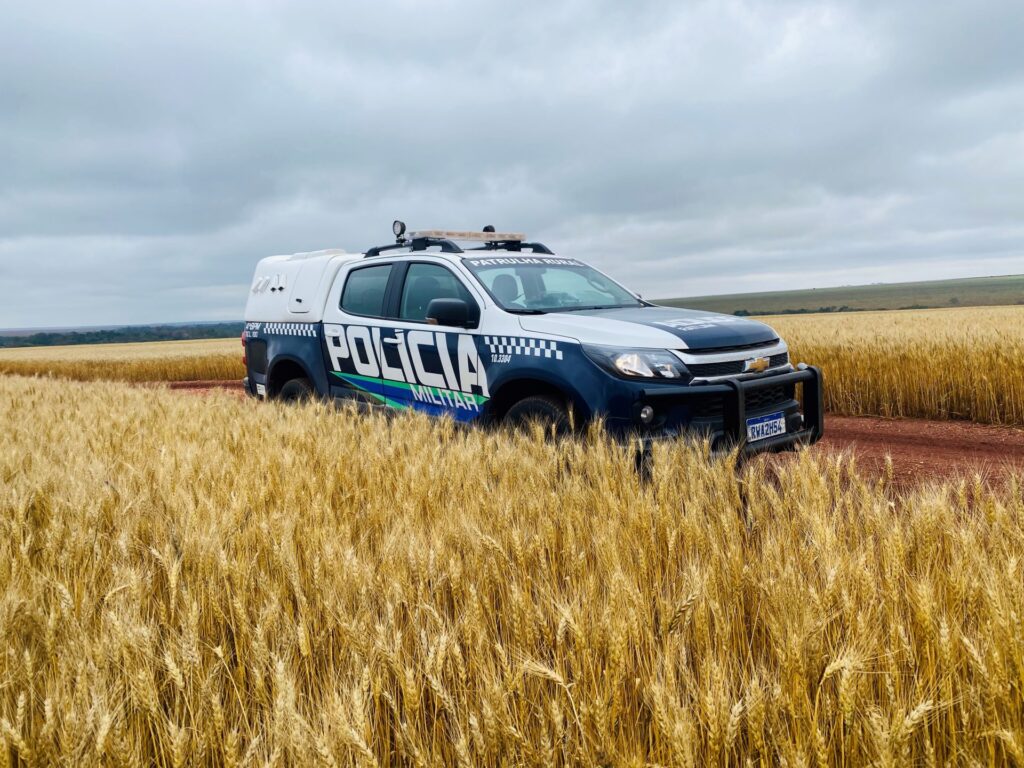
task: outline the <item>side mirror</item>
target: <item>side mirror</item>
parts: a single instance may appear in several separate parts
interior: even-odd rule
[[[428,323],[442,326],[457,327],[469,327],[469,309],[467,304],[464,300],[455,298],[439,298],[430,301],[427,308],[426,319]]]

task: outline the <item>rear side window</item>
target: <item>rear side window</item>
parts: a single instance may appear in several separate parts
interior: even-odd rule
[[[391,263],[352,270],[348,276],[342,294],[340,308],[347,313],[368,316],[383,316],[385,293],[392,267]]]

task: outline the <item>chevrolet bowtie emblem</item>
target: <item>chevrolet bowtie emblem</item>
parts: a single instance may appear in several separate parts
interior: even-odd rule
[[[756,373],[760,373],[768,369],[770,362],[769,358],[765,357],[760,357],[746,360],[743,371],[745,373],[751,372]]]

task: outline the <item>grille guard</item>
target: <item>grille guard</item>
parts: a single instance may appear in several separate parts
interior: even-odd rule
[[[803,401],[802,408],[805,428],[798,432],[768,441],[760,441],[751,449],[760,450],[781,444],[804,440],[808,445],[819,441],[824,431],[824,390],[822,373],[818,367],[802,365],[795,371],[751,379],[728,379],[715,384],[691,386],[664,386],[643,388],[642,392],[644,400],[655,401],[663,399],[686,400],[710,396],[720,396],[723,400],[723,421],[725,440],[734,445],[744,445],[746,441],[746,393],[760,389],[782,385],[803,384]]]

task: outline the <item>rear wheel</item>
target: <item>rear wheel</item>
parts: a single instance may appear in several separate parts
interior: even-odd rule
[[[308,379],[302,378],[296,378],[288,381],[283,385],[279,393],[278,397],[281,401],[291,403],[299,403],[307,401],[311,399],[313,394],[313,389]]]
[[[568,411],[565,404],[554,397],[543,395],[535,395],[523,399],[513,404],[505,414],[504,423],[517,428],[528,428],[534,424],[539,424],[546,434],[561,437],[569,435],[572,429]]]

